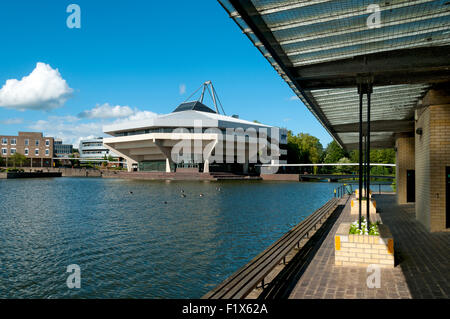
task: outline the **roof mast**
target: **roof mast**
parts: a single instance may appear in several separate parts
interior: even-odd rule
[[[220,114],[218,107],[217,102],[220,104],[223,114],[226,115],[224,110],[219,99],[217,94],[212,83],[212,81],[205,81],[202,85],[202,92],[198,101],[202,103],[203,103],[203,101],[205,90],[208,90],[208,92],[210,95],[213,101],[214,106],[217,114]]]

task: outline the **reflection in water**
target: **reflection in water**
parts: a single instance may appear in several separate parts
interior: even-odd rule
[[[296,183],[245,181],[227,182],[166,182],[92,178],[61,178],[53,179],[0,180],[0,298],[62,298],[66,297],[99,298],[194,298],[200,297],[276,240],[291,227],[327,201],[336,185],[328,183]],[[66,267],[74,263],[81,267],[81,289],[68,289]],[[182,189],[186,197],[180,196]]]

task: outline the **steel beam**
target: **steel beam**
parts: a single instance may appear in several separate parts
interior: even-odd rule
[[[392,132],[397,133],[414,131],[414,120],[392,120],[394,121],[386,120],[381,120],[377,121],[371,121],[371,132]],[[357,132],[358,128],[358,123],[353,123],[349,124],[343,124],[334,126],[336,132],[338,133]],[[366,122],[362,124],[368,124]]]
[[[363,24],[357,27],[344,28],[340,30],[330,29],[325,32],[318,34],[308,35],[310,36],[291,37],[284,39],[279,40],[280,45],[285,45],[292,44],[325,38],[347,34],[361,32],[367,30],[367,24]],[[383,27],[387,27],[409,23],[421,21],[443,17],[450,15],[450,11],[443,11],[438,13],[426,14],[411,18],[407,18],[391,21],[383,22]],[[262,43],[256,43],[255,46],[262,46]]]
[[[303,19],[300,19],[279,24],[269,25],[272,31],[277,31],[290,29],[305,26],[321,23],[325,23],[337,20],[343,20],[341,19],[351,18],[363,15],[367,15],[367,6],[361,1],[361,6],[355,10],[344,10],[330,14],[329,11],[325,11],[323,15],[319,16],[314,16],[307,20]],[[424,3],[432,2],[435,0],[405,0],[397,4],[390,5],[380,6],[380,12],[416,5]]]

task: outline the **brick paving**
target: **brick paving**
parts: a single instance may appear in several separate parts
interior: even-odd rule
[[[366,280],[369,274],[365,267],[346,267],[334,265],[334,235],[341,222],[353,221],[354,217],[350,216],[350,201],[346,206],[303,274],[292,291],[289,298],[299,299],[320,298],[332,299],[341,298],[378,298],[382,299],[417,298],[450,298],[450,232],[429,233],[415,218],[414,204],[397,205],[395,195],[389,194],[373,195],[377,202],[377,208],[383,222],[390,228],[394,238],[394,243],[396,264],[396,268],[381,268],[381,288],[367,288]]]

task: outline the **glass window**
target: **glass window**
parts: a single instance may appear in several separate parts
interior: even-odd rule
[[[16,145],[16,138],[12,138],[11,141],[11,145]]]
[[[39,154],[39,149],[35,149],[35,155],[38,156]]]
[[[39,146],[39,140],[35,140],[35,145],[38,146]]]
[[[29,139],[25,139],[24,142],[27,147],[29,144]]]
[[[2,144],[5,145],[8,143],[8,139],[6,138],[2,138]]]
[[[29,155],[29,149],[27,148],[26,147],[24,152],[25,154],[23,155]]]
[[[2,148],[2,155],[7,155],[7,149],[6,148]]]
[[[16,149],[15,148],[11,148],[10,151],[11,155],[15,154],[16,153]]]
[[[45,143],[46,146],[49,146],[50,144],[49,140],[46,140]]]
[[[45,155],[48,156],[49,156],[49,149],[46,149],[45,151]]]

